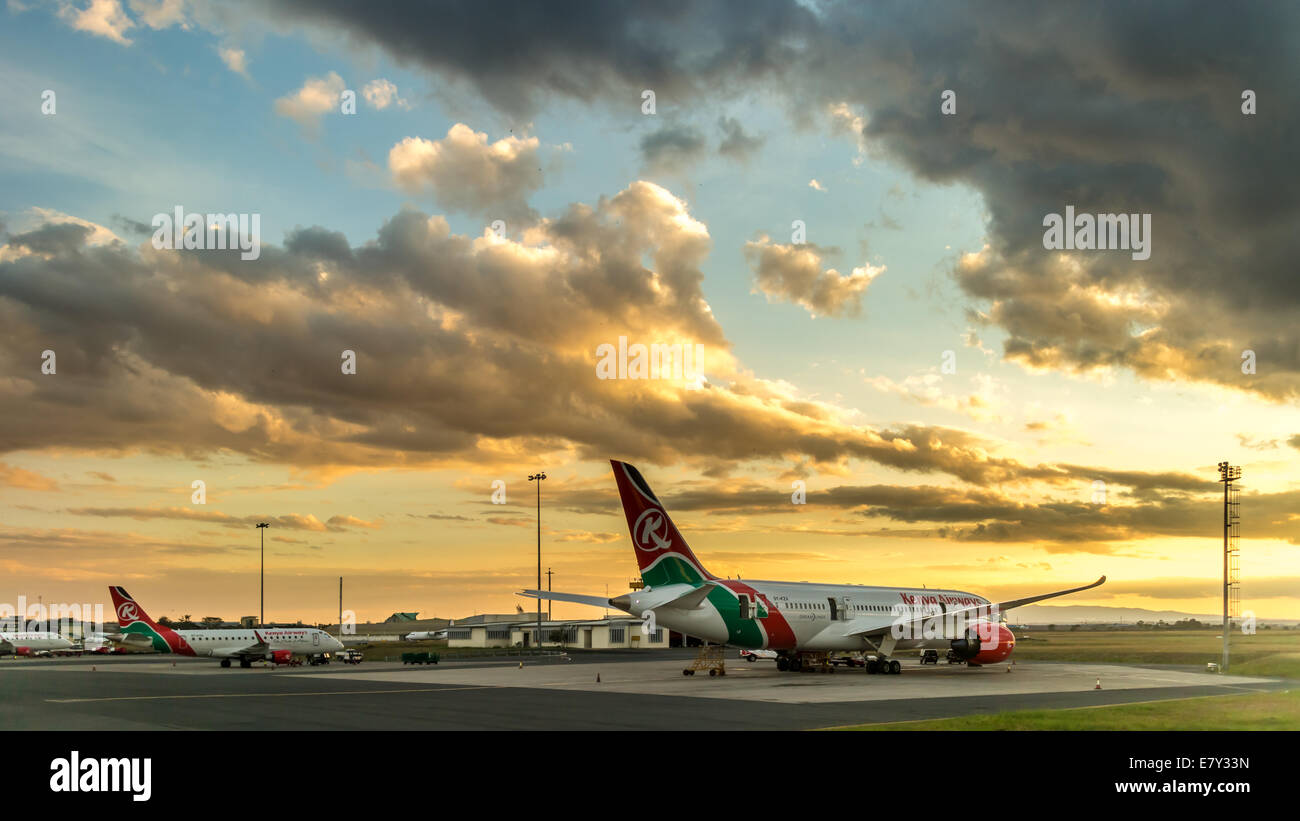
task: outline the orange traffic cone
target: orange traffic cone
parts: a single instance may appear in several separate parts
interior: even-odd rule
[[[1102,689],[1099,678],[1096,679],[1096,684],[1094,689],[1098,690]]]

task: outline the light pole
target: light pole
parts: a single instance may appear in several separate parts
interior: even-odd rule
[[[268,522],[260,522],[255,525],[259,530],[261,545],[260,573],[259,574],[259,627],[264,626],[264,529],[270,526]]]
[[[1239,587],[1238,547],[1239,513],[1239,491],[1234,482],[1242,477],[1242,467],[1230,465],[1227,461],[1217,464],[1224,490],[1223,536],[1224,558],[1222,654],[1221,671],[1226,673],[1229,665],[1229,648],[1232,619],[1239,607]]]
[[[540,482],[546,479],[546,474],[542,472],[528,476],[530,482],[537,481],[537,588],[540,594],[541,588],[541,553],[540,530]],[[537,619],[537,644],[539,648],[542,641],[542,599],[539,594],[538,600]]]
[[[546,572],[547,580],[547,588],[548,594],[552,589],[552,579],[553,571],[549,566]],[[547,620],[553,620],[551,600],[548,599],[547,608]]]

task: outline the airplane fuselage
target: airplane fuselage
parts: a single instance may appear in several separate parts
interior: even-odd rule
[[[889,626],[902,616],[942,615],[946,612],[990,604],[986,598],[963,591],[922,588],[833,585],[778,581],[715,579],[713,588],[699,607],[677,609],[658,604],[699,586],[695,584],[673,584],[627,594],[628,610],[638,617],[653,613],[656,625],[688,635],[747,649],[802,650],[812,651],[861,650],[868,646],[859,636],[845,634],[850,620],[860,627],[865,619]],[[956,635],[941,634],[898,641],[897,649],[947,648]]]
[[[314,628],[226,629],[198,630],[171,630],[161,635],[142,624],[134,624],[122,629],[122,633],[137,632],[150,636],[156,652],[198,657],[229,658],[239,657],[241,651],[260,642],[264,643],[270,651],[289,651],[294,655],[314,655],[334,649],[335,639],[322,631]]]
[[[30,652],[66,650],[72,648],[72,643],[57,633],[32,631],[21,631],[17,632],[0,632],[0,655],[19,654]]]

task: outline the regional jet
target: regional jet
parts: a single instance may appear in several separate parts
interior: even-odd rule
[[[832,652],[857,651],[869,656],[868,672],[897,674],[902,669],[894,653],[911,650],[948,650],[948,659],[974,666],[999,663],[1010,657],[1015,645],[1014,635],[1000,619],[1003,612],[1013,608],[1094,588],[1105,582],[1105,576],[1085,586],[995,603],[979,595],[959,590],[882,586],[813,584],[803,582],[726,579],[711,574],[693,553],[640,472],[632,464],[611,460],[644,587],[612,598],[524,589],[519,595],[617,609],[647,620],[647,629],[662,627],[687,635],[741,648],[775,650],[778,670],[797,671]]]
[[[324,631],[313,628],[271,628],[176,630],[161,625],[152,620],[127,592],[120,586],[109,587],[121,632],[115,635],[105,634],[107,638],[126,647],[138,647],[141,643],[140,637],[146,637],[156,652],[219,659],[222,668],[229,668],[233,660],[238,660],[241,668],[249,668],[254,660],[266,660],[278,664],[296,663],[303,657],[310,657],[344,650],[342,643]]]
[[[0,655],[28,656],[69,650],[73,648],[73,643],[54,632],[22,631],[18,632],[0,632]]]

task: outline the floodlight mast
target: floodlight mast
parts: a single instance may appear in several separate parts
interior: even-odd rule
[[[1229,666],[1230,638],[1232,627],[1232,618],[1239,615],[1240,598],[1239,558],[1240,491],[1233,483],[1243,475],[1241,467],[1231,465],[1226,461],[1217,464],[1220,475],[1219,482],[1224,484],[1223,541],[1223,591],[1222,595],[1223,613],[1221,671],[1226,672]]]
[[[541,591],[541,579],[542,575],[540,529],[540,492],[541,482],[547,478],[545,472],[544,471],[529,475],[528,480],[537,482],[537,589]],[[539,649],[542,643],[542,600],[539,595],[537,614],[537,635],[536,644]]]

